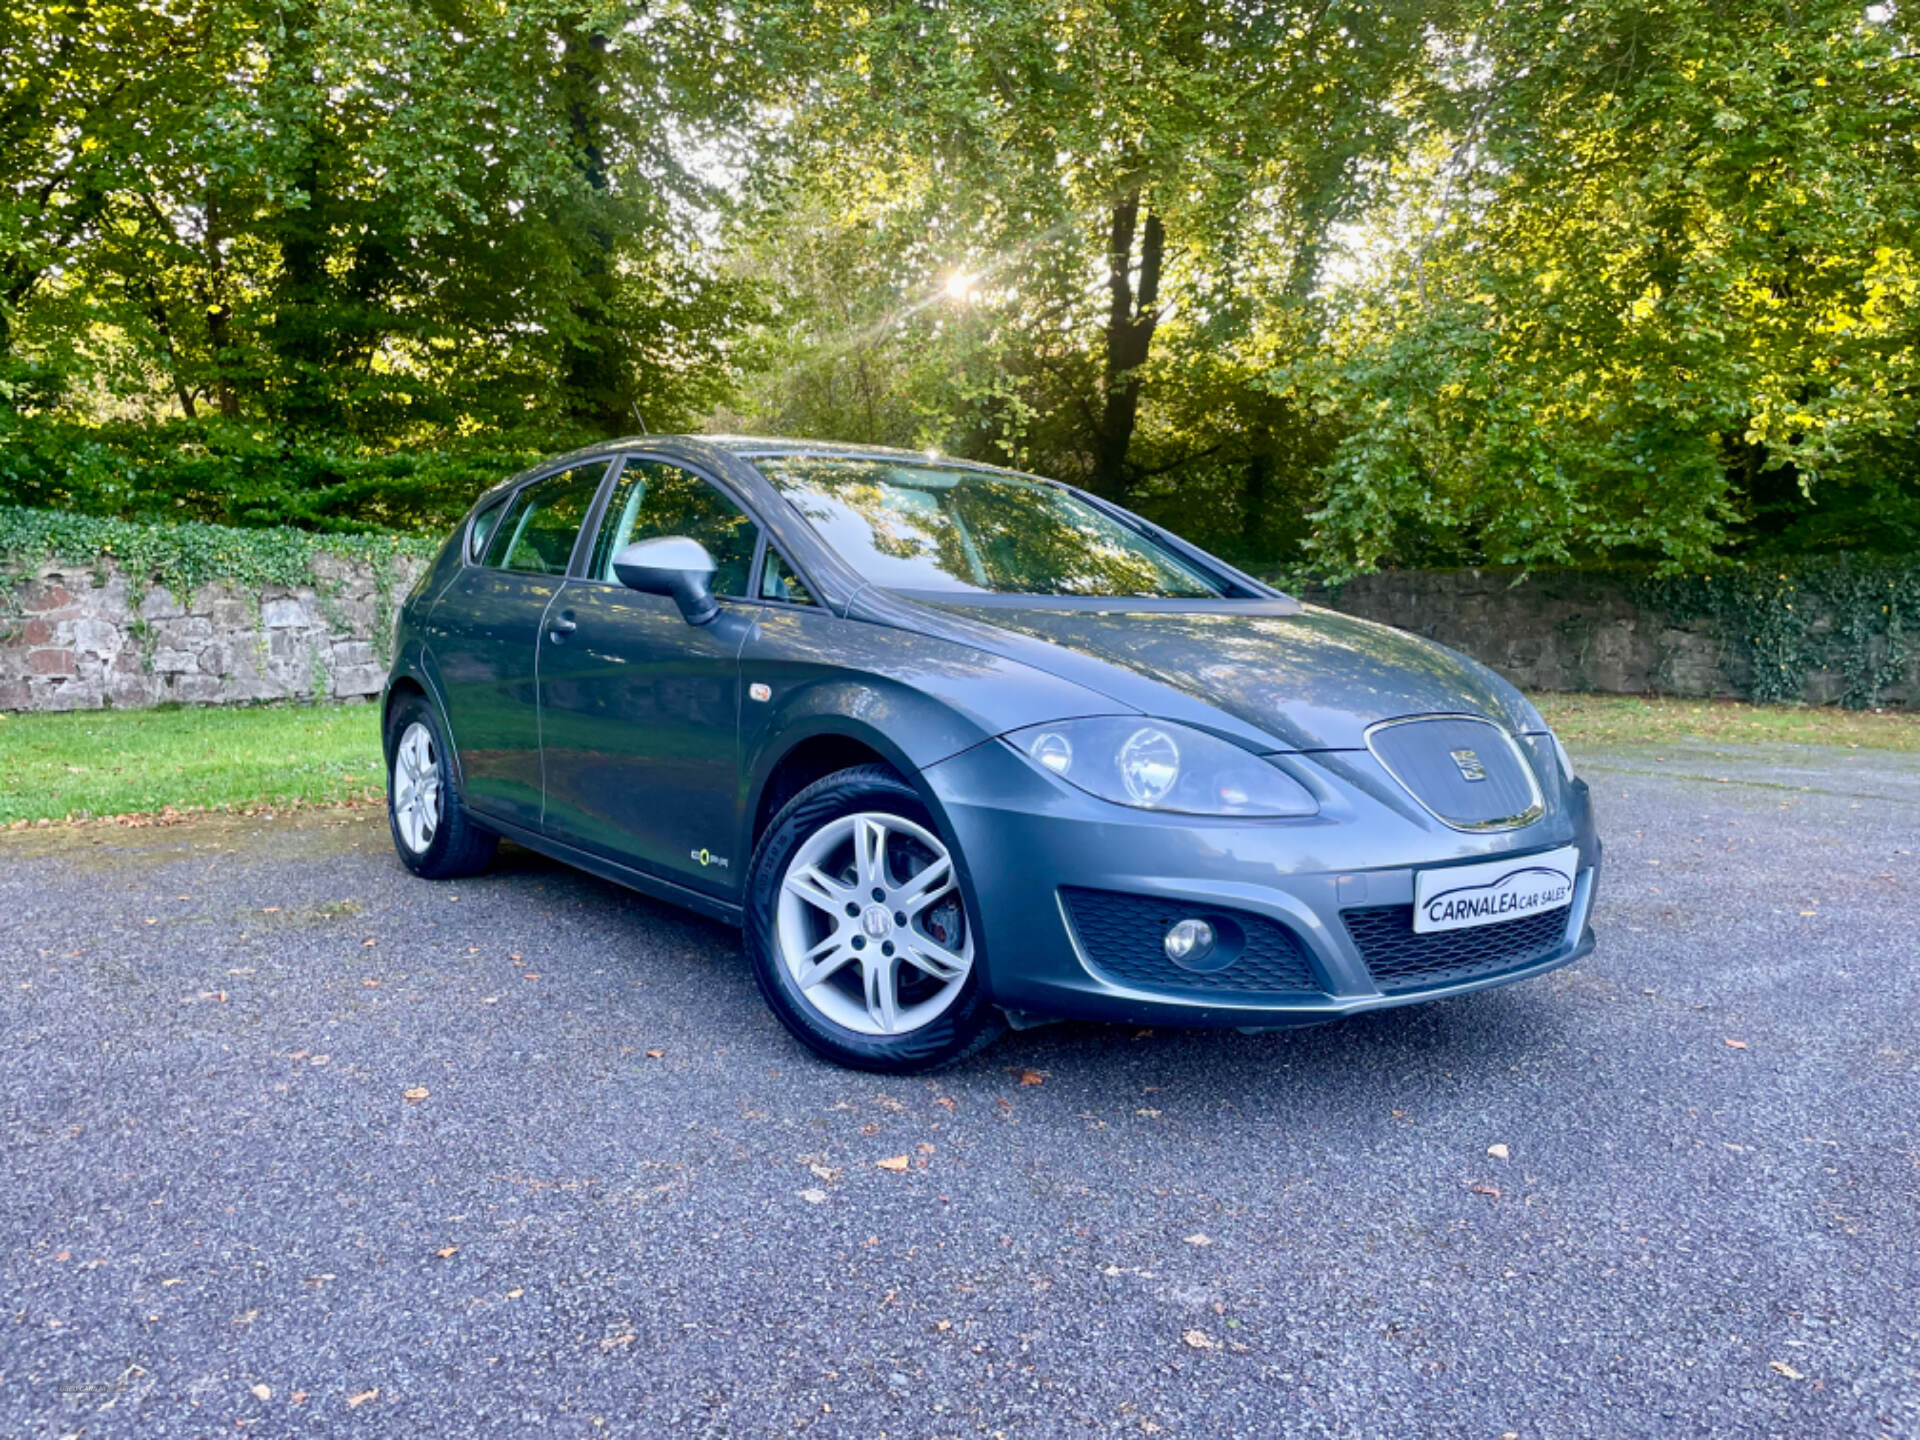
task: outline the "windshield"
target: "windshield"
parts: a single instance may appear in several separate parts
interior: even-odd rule
[[[905,590],[1105,597],[1215,597],[1222,587],[1199,569],[1063,489],[1036,480],[935,464],[843,457],[785,456],[758,458],[755,463],[844,559],[876,585]]]

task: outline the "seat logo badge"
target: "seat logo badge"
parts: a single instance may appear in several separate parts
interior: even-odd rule
[[[1487,772],[1483,763],[1472,748],[1467,748],[1450,750],[1450,756],[1466,782],[1478,782],[1487,780]]]
[[[752,701],[765,702],[771,699],[771,688],[765,683],[756,682],[749,685],[749,696]]]

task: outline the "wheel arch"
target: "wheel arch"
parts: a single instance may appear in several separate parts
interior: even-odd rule
[[[932,810],[932,799],[907,753],[878,731],[850,719],[824,724],[792,739],[771,761],[753,783],[748,814],[747,852],[752,854],[779,811],[807,786],[838,771],[868,764],[881,764],[896,773],[901,780],[920,792]]]
[[[392,716],[398,705],[415,696],[424,698],[436,714],[446,739],[451,778],[458,784],[463,778],[463,767],[445,703],[431,674],[422,666],[404,660],[396,664],[381,700],[381,742],[384,767],[390,769],[393,762],[390,733]]]

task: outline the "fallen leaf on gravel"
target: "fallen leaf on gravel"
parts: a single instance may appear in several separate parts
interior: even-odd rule
[[[930,1156],[936,1153],[936,1148],[932,1143],[922,1142],[916,1146],[917,1153]]]
[[[1784,1361],[1774,1360],[1769,1363],[1769,1368],[1774,1372],[1790,1380],[1799,1381],[1805,1378],[1803,1374]]]
[[[506,1298],[511,1299],[517,1299],[522,1297],[524,1293],[523,1288],[516,1288],[506,1292]]]
[[[440,1249],[435,1252],[439,1258],[446,1259],[450,1258],[458,1252],[458,1246],[449,1246]]]
[[[893,1172],[901,1172],[909,1169],[910,1159],[905,1154],[876,1161],[876,1165],[880,1168]]]
[[[654,1059],[663,1058],[664,1051],[659,1049],[651,1049],[646,1052],[646,1057]]]
[[[232,1323],[236,1325],[247,1325],[253,1323],[257,1318],[259,1313],[258,1309],[250,1309],[235,1319]]]
[[[615,1348],[633,1344],[637,1339],[637,1333],[629,1331],[603,1339],[600,1343],[600,1348],[604,1351],[609,1351]]]
[[[404,1099],[410,1103],[418,1104],[428,1098],[430,1094],[429,1088],[424,1086],[417,1086],[404,1091]]]
[[[263,1401],[270,1400],[272,1395],[271,1387],[263,1383],[250,1386],[250,1392],[258,1399]]]
[[[1475,1185],[1471,1187],[1473,1193],[1487,1196],[1495,1199],[1500,1198],[1501,1192],[1497,1187],[1485,1185]]]
[[[1487,1146],[1487,1153],[1490,1157],[1502,1160],[1507,1160],[1510,1154],[1509,1147],[1503,1143],[1497,1143]]]
[[[936,1097],[935,1103],[951,1113],[957,1108],[957,1103],[953,1098],[945,1096]]]
[[[376,945],[376,939],[371,936],[362,942],[363,948],[372,947]]]
[[[808,1168],[811,1174],[816,1178],[829,1183],[835,1180],[838,1173],[832,1168],[820,1163],[811,1163]]]
[[[307,1398],[307,1392],[303,1391],[294,1391],[290,1397],[292,1403],[297,1405],[303,1403]]]
[[[526,972],[523,976],[523,980],[533,981],[537,981],[541,976],[540,972]]]
[[[377,1399],[380,1393],[377,1387],[349,1396],[346,1402],[350,1409],[356,1408],[362,1404]]]
[[[1741,1040],[1730,1038],[1725,1039],[1726,1047],[1737,1050],[1745,1050],[1748,1048],[1747,1043]]]
[[[270,914],[279,912],[281,907],[277,906],[263,907],[262,913]]]
[[[1045,1083],[1045,1073],[1030,1069],[1021,1071],[1018,1083],[1022,1086],[1038,1086]]]
[[[518,962],[522,960],[522,956],[517,953],[510,953],[509,959],[515,962]]]
[[[1151,1118],[1159,1118],[1162,1112],[1157,1109],[1149,1109],[1138,1109],[1134,1112],[1136,1116]]]
[[[1182,1337],[1184,1342],[1188,1347],[1199,1350],[1206,1350],[1215,1348],[1214,1343],[1205,1332],[1197,1329],[1191,1329],[1184,1332]]]
[[[798,1192],[801,1199],[807,1203],[818,1205],[826,1202],[828,1196],[825,1191],[817,1188],[808,1188]]]
[[[363,988],[380,988],[381,982],[377,979],[369,978],[361,981]]]
[[[330,1055],[324,1054],[311,1056],[309,1063],[315,1066],[324,1066],[330,1062]]]
[[[1202,1233],[1196,1233],[1185,1237],[1184,1243],[1198,1247],[1204,1247],[1209,1246],[1213,1243],[1210,1237]]]

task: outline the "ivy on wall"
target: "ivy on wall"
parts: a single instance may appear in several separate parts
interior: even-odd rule
[[[181,599],[206,584],[223,583],[240,592],[255,593],[266,587],[322,586],[313,564],[321,554],[370,567],[376,578],[376,590],[383,596],[391,589],[397,561],[403,557],[431,558],[442,542],[439,538],[385,533],[357,534],[319,534],[287,527],[237,528],[197,522],[165,523],[132,522],[46,510],[0,506],[0,564],[21,576],[48,562],[97,566],[111,560],[139,587],[157,583]]]
[[[1786,703],[1804,699],[1810,677],[1819,670],[1842,677],[1841,705],[1861,710],[1878,705],[1881,691],[1901,677],[1908,656],[1906,636],[1920,626],[1920,564],[1877,562],[1841,556],[1793,562],[1792,566],[1730,565],[1705,572],[1641,578],[1631,589],[1635,599],[1677,624],[1709,622],[1720,646],[1722,670],[1756,703]]]

